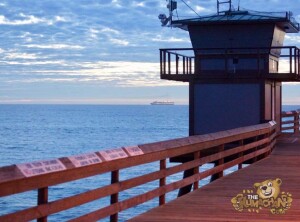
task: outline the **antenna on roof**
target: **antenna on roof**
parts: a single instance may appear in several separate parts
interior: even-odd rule
[[[168,4],[167,3],[167,7],[169,10],[169,16],[168,18],[165,14],[161,14],[157,17],[160,19],[162,26],[164,26],[168,25],[169,22],[171,25],[172,21],[173,12],[176,8],[177,10],[177,2],[174,0],[167,0]]]
[[[217,6],[218,14],[222,13],[223,12],[231,12],[232,10],[232,0],[217,0]],[[229,5],[229,9],[227,10],[222,10],[223,8],[223,6],[221,10],[221,5],[225,5],[223,4],[227,4]]]

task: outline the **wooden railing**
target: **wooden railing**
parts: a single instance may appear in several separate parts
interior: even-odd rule
[[[222,177],[226,169],[235,166],[239,169],[243,167],[244,162],[254,162],[267,156],[275,146],[277,133],[276,132],[276,122],[262,124],[214,133],[205,135],[195,136],[155,143],[103,151],[71,157],[65,157],[49,161],[43,161],[9,166],[0,168],[0,197],[7,196],[37,189],[37,204],[38,205],[0,216],[0,221],[27,221],[35,219],[39,221],[47,221],[47,216],[106,197],[110,197],[110,203],[106,206],[101,207],[74,218],[69,221],[94,221],[104,218],[110,217],[110,221],[118,221],[118,213],[158,197],[160,206],[166,203],[166,194],[170,192],[193,183],[193,189],[199,189],[199,181],[212,175]],[[48,189],[55,185],[99,175],[110,172],[111,183],[106,185],[77,194],[50,201]],[[157,180],[158,187],[122,200],[119,199],[119,193],[125,190]],[[141,175],[134,175],[129,179],[121,179],[124,168],[127,174],[131,167],[138,166],[142,169],[145,163],[153,163],[157,168],[152,172]],[[189,161],[176,165],[168,166],[168,159],[180,155],[191,155]],[[189,177],[170,182],[167,177],[187,170],[192,170],[194,174]],[[215,167],[199,171],[199,167],[207,163],[215,163]]]
[[[299,129],[300,123],[299,124],[300,118],[299,119],[300,111],[290,111],[288,112],[282,112],[282,117],[281,130],[283,133],[288,132],[299,133]]]

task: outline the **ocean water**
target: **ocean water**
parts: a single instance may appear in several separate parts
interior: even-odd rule
[[[0,105],[0,147],[1,153],[0,166],[55,158],[119,147],[128,146],[166,140],[176,138],[188,136],[188,106],[176,106],[124,105],[5,105]],[[105,175],[54,186],[49,189],[49,201],[87,191],[109,183],[110,175]],[[32,191],[8,197],[0,198],[0,215],[36,205],[36,192]],[[99,208],[109,204],[108,197],[103,199],[49,217],[49,221],[64,221]],[[157,199],[119,214],[121,222],[152,207],[157,205]],[[120,174],[121,180],[135,175],[158,170],[158,164],[147,164],[142,167],[142,171],[138,168],[130,169],[131,174],[124,170]],[[149,189],[157,187],[158,183],[153,182],[141,187],[121,193],[119,199],[126,199],[132,193],[142,193]]]
[[[188,106],[158,106],[142,105],[138,106],[112,105],[0,105],[0,147],[2,155],[0,162],[0,166],[9,165],[24,162],[31,162],[35,160],[48,159],[66,156],[112,148],[146,143],[187,136],[188,134]]]
[[[113,148],[147,143],[188,136],[188,106],[159,106],[141,105],[137,106],[131,105],[40,105],[0,105],[0,148],[1,152],[0,167],[14,164],[61,157]],[[110,182],[110,174],[53,186],[49,189],[49,201],[91,190]],[[0,215],[36,205],[36,192],[32,191],[17,195],[0,198]],[[93,202],[49,217],[49,221],[64,221],[92,211],[109,204],[109,198],[103,198]],[[144,204],[120,213],[120,221],[124,221],[157,205],[159,200],[155,199]],[[143,173],[158,170],[158,164],[145,164],[141,167],[120,171],[121,180]],[[120,199],[127,199],[131,194],[143,193],[158,186],[158,182],[154,182],[120,193]],[[283,106],[284,111],[300,109],[300,106]],[[168,194],[167,199],[176,198],[176,191]],[[175,175],[167,180],[176,180],[183,175]],[[202,183],[207,183],[208,179]]]

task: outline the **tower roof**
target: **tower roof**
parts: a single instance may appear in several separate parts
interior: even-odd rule
[[[300,29],[299,25],[293,17],[291,12],[262,12],[240,11],[228,11],[222,14],[218,14],[207,16],[203,16],[189,19],[179,20],[173,20],[171,23],[172,26],[180,27],[186,30],[188,25],[202,25],[209,24],[207,25],[216,24],[231,24],[236,23],[240,24],[259,23],[275,23],[284,30],[288,33],[297,33]]]

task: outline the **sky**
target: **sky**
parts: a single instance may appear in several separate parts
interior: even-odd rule
[[[167,14],[166,0],[19,0],[0,0],[0,104],[148,104],[155,100],[173,100],[177,104],[188,104],[188,83],[160,80],[159,65],[159,48],[174,48],[191,47],[188,32],[179,29],[162,27],[158,18],[158,14],[163,13]],[[239,1],[241,8],[250,9],[258,11],[292,11],[296,19],[300,22],[300,0],[237,0],[233,0],[233,6],[237,8]],[[204,15],[216,13],[216,0],[184,0],[198,15]],[[300,104],[300,85],[294,83],[283,85],[283,104]],[[186,16],[195,16],[194,12],[187,7],[182,0],[178,0],[178,15],[182,18]],[[285,44],[300,47],[300,34],[287,34]]]

